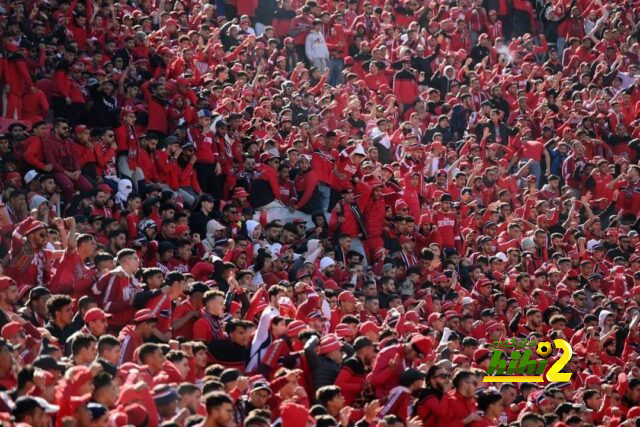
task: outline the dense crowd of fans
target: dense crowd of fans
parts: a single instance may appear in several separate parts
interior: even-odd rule
[[[497,426],[635,426],[640,420],[640,165],[640,4],[633,0],[0,0],[2,114],[0,142],[1,207],[0,212],[0,421],[2,425],[75,427],[132,426],[344,427]],[[570,383],[483,383],[497,339],[568,340],[574,353],[563,371],[572,374]]]

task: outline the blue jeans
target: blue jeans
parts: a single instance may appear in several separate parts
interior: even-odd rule
[[[334,87],[343,82],[343,76],[342,72],[344,68],[344,64],[342,59],[329,59],[328,62],[329,74],[328,81],[329,85],[334,86]]]
[[[532,160],[529,164],[529,169],[530,173],[534,175],[536,178],[536,187],[539,188],[540,186],[540,180],[542,172],[540,162],[538,162],[534,160]]]
[[[321,183],[318,185],[318,189],[320,193],[321,197],[321,206],[322,212],[326,214],[328,212],[329,208],[331,191],[329,186],[327,184]]]

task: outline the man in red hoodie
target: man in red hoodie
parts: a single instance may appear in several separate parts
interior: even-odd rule
[[[52,165],[52,172],[55,180],[61,189],[63,197],[67,201],[72,199],[74,191],[89,191],[94,187],[86,178],[81,175],[81,171],[73,141],[69,140],[69,122],[64,119],[54,119],[53,131],[43,147],[45,162]]]
[[[140,261],[135,251],[127,248],[119,251],[116,256],[117,267],[104,275],[99,279],[93,287],[94,294],[102,297],[101,305],[103,310],[113,316],[111,322],[110,327],[117,330],[128,324],[129,320],[134,316],[135,310],[133,304],[134,296],[140,289],[137,279],[135,277],[135,273],[139,270]]]
[[[143,309],[135,312],[132,324],[127,324],[120,332],[118,336],[121,343],[120,358],[119,356],[118,365],[128,362],[135,362],[134,356],[135,350],[151,337],[154,329],[157,322],[157,318],[150,309]]]

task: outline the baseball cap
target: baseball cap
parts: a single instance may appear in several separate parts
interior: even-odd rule
[[[34,170],[30,170],[25,174],[24,179],[25,183],[28,184],[35,179],[39,178],[39,176],[40,176],[38,172]]]
[[[138,323],[150,320],[154,320],[158,318],[157,317],[150,309],[141,309],[136,312],[134,316],[134,322]]]
[[[112,317],[112,315],[104,312],[103,310],[97,307],[96,307],[89,309],[85,314],[83,318],[84,322],[87,323],[97,320],[106,320]]]

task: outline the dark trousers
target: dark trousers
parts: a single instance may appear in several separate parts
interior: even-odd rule
[[[195,162],[195,168],[198,182],[203,192],[210,194],[216,198],[216,199],[220,199],[220,185],[218,177],[215,173],[215,165],[211,163]]]

